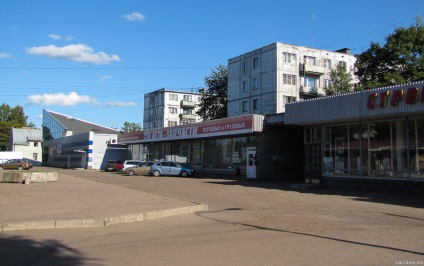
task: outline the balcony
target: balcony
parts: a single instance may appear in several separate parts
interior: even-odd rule
[[[299,72],[302,74],[322,75],[325,73],[325,67],[317,65],[304,64],[300,64],[299,67]]]
[[[195,103],[197,102],[191,101],[182,100],[180,105],[181,105],[182,108],[192,108],[196,107],[197,104]]]
[[[318,88],[316,87],[302,86],[301,85],[299,90],[300,94],[305,95],[317,95],[318,97]]]
[[[196,120],[196,118],[197,116],[193,114],[180,114],[180,119],[183,120]]]

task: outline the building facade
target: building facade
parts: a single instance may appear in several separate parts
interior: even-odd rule
[[[286,106],[285,124],[304,126],[304,177],[309,181],[313,180],[327,182],[331,181],[360,183],[360,180],[386,182],[411,182],[424,181],[424,81],[381,88],[359,92],[338,95],[294,103]]]
[[[347,71],[351,72],[353,77],[353,67],[356,60],[354,56],[349,54],[349,49],[343,49],[335,52],[281,43],[274,43],[228,60],[228,117],[250,114],[273,114],[285,112],[285,106],[290,103],[324,95],[324,87],[331,83],[330,76],[330,70],[339,64],[343,64]]]
[[[9,140],[9,144],[8,151],[22,152],[23,158],[30,160],[33,165],[40,165],[42,160],[42,130],[38,129],[34,129],[27,127],[21,128],[13,128]]]
[[[201,93],[172,91],[164,88],[144,95],[144,108],[143,129],[150,129],[174,126],[193,123],[201,121],[201,118],[195,113],[198,109],[198,103],[200,103]]]
[[[42,142],[43,156],[42,160],[43,164],[48,166],[72,168],[98,169],[103,169],[106,162],[110,159],[117,159],[121,160],[130,159],[126,147],[117,144],[118,130],[102,126],[69,116],[47,110],[43,110],[43,129],[44,141]]]

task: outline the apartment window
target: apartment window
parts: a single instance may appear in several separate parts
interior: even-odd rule
[[[176,126],[177,126],[177,121],[168,121],[168,125],[169,127]]]
[[[309,87],[310,87],[314,88],[319,87],[319,78],[310,76],[306,76],[304,79],[304,86]]]
[[[347,68],[346,62],[342,61],[339,61],[339,65],[342,65],[346,71],[346,66]]]
[[[259,110],[259,99],[253,99],[253,110],[255,111]]]
[[[259,87],[259,79],[258,78],[254,78],[253,81],[253,89],[258,89]]]
[[[304,63],[310,65],[316,65],[316,58],[311,56],[305,56],[304,59]]]
[[[191,114],[189,115],[193,114],[193,109],[189,108],[188,109],[184,109],[183,113],[184,111],[184,114]]]
[[[283,84],[292,85],[296,85],[296,75],[287,74],[283,74]]]
[[[37,161],[38,157],[38,153],[33,153],[33,160]]]
[[[156,107],[154,110],[154,115],[157,116],[158,114],[158,109]]]
[[[240,63],[242,64],[242,71],[245,72],[247,71],[247,63],[245,62]]]
[[[331,84],[331,80],[327,79],[325,79],[324,82],[324,87],[329,87]]]
[[[331,60],[329,59],[325,59],[324,62],[324,67],[327,69],[331,69]]]
[[[253,69],[256,69],[258,66],[258,58],[256,57],[254,58],[253,59]]]
[[[244,112],[248,112],[248,102],[247,101],[243,101],[242,104],[242,111]]]
[[[283,55],[283,62],[285,63],[296,64],[296,54],[284,52]]]
[[[168,107],[168,113],[171,114],[177,114],[178,113],[178,109],[175,107]]]
[[[248,90],[248,81],[244,81],[243,80],[242,85],[243,92],[247,92]]]
[[[184,95],[183,97],[184,101],[192,101],[192,95]]]
[[[39,143],[38,142],[34,142],[34,147],[38,147],[39,145]]]
[[[296,97],[290,96],[284,96],[284,104],[287,104],[296,102]]]
[[[172,101],[178,101],[178,94],[169,94],[169,100]]]

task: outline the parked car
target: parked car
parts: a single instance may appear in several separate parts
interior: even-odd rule
[[[105,165],[105,171],[120,171],[122,169],[123,165],[121,160],[109,160]]]
[[[194,175],[195,171],[191,165],[169,161],[164,161],[151,165],[150,169],[149,174],[156,176],[167,175],[173,175],[186,177],[189,176]]]
[[[33,166],[29,161],[28,161],[24,159],[10,159],[12,160],[8,160],[0,165],[0,170],[7,169],[28,170],[34,167]]]
[[[136,160],[125,160],[123,164],[123,166],[121,170],[123,172],[127,169],[125,168],[132,167],[138,165],[144,161]]]
[[[127,167],[124,171],[123,173],[131,176],[134,175],[146,175],[148,174],[150,170],[150,166],[154,164],[156,162],[143,162],[139,164],[131,167]]]

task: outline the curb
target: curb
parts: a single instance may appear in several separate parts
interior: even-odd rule
[[[208,206],[204,204],[198,204],[200,205],[182,207],[157,211],[141,212],[143,213],[125,215],[113,217],[96,219],[86,219],[64,220],[31,221],[23,222],[11,222],[0,224],[1,232],[9,231],[26,230],[49,229],[65,229],[88,228],[97,228],[126,223],[138,222],[173,216],[194,213],[200,211],[208,211]]]

